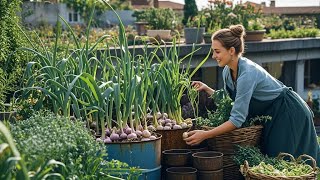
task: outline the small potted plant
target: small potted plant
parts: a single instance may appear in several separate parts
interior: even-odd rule
[[[201,13],[197,15],[189,18],[184,29],[185,42],[186,44],[190,44],[194,43],[198,44],[203,42],[203,35],[205,31],[205,27],[206,23],[204,14]]]
[[[264,28],[264,27],[260,21],[260,19],[257,19],[249,21],[248,25],[246,29],[246,32],[245,41],[261,41],[264,37],[264,35],[266,31]]]
[[[148,22],[146,35],[147,34],[149,37],[153,37],[159,39],[166,40],[170,40],[171,38],[171,30],[174,29],[176,24],[177,20],[175,13],[172,9],[166,8],[151,8],[153,9],[149,9],[145,10],[145,18],[146,22]]]

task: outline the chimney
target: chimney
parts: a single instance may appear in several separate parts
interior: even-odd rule
[[[271,0],[270,3],[270,7],[275,7],[275,0]]]
[[[261,2],[261,7],[266,7],[266,2],[264,1],[265,2]]]

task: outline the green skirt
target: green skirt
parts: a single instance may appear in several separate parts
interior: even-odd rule
[[[292,154],[295,157],[305,154],[312,156],[317,161],[317,165],[320,166],[320,151],[315,128],[313,122],[313,113],[303,99],[296,93],[289,88],[286,88],[276,99],[269,101],[260,101],[255,99],[251,99],[249,111],[250,116],[263,115],[270,115],[273,119],[264,124],[262,144],[262,152],[272,157],[276,157],[280,152],[284,152]]]
[[[290,88],[285,88],[279,96],[273,100],[265,101],[261,101],[254,98],[251,99],[249,107],[249,113],[247,119],[257,116],[268,115],[272,117],[272,120],[265,123],[264,125],[262,137],[262,152],[271,157],[277,157],[280,152],[290,153],[296,158],[303,154],[311,155],[317,162],[318,167],[320,164],[320,151],[315,128],[313,122],[313,113],[302,98]],[[235,93],[231,89],[227,87],[230,96],[234,101]]]

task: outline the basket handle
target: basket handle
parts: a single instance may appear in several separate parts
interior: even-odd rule
[[[249,168],[249,165],[247,160],[244,161],[243,171],[243,175],[246,176],[248,172]]]
[[[312,167],[315,172],[317,169],[317,167],[316,162],[314,158],[306,154],[304,154],[300,155],[297,159],[297,161],[302,161],[303,158],[306,158],[306,162],[308,160],[312,161]]]
[[[291,154],[287,153],[279,153],[278,158],[277,156],[278,160],[283,160],[283,158],[287,156],[291,158],[289,159],[293,162],[297,161],[295,159]]]

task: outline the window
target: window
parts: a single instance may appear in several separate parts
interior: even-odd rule
[[[69,22],[79,22],[79,13],[69,13]]]

